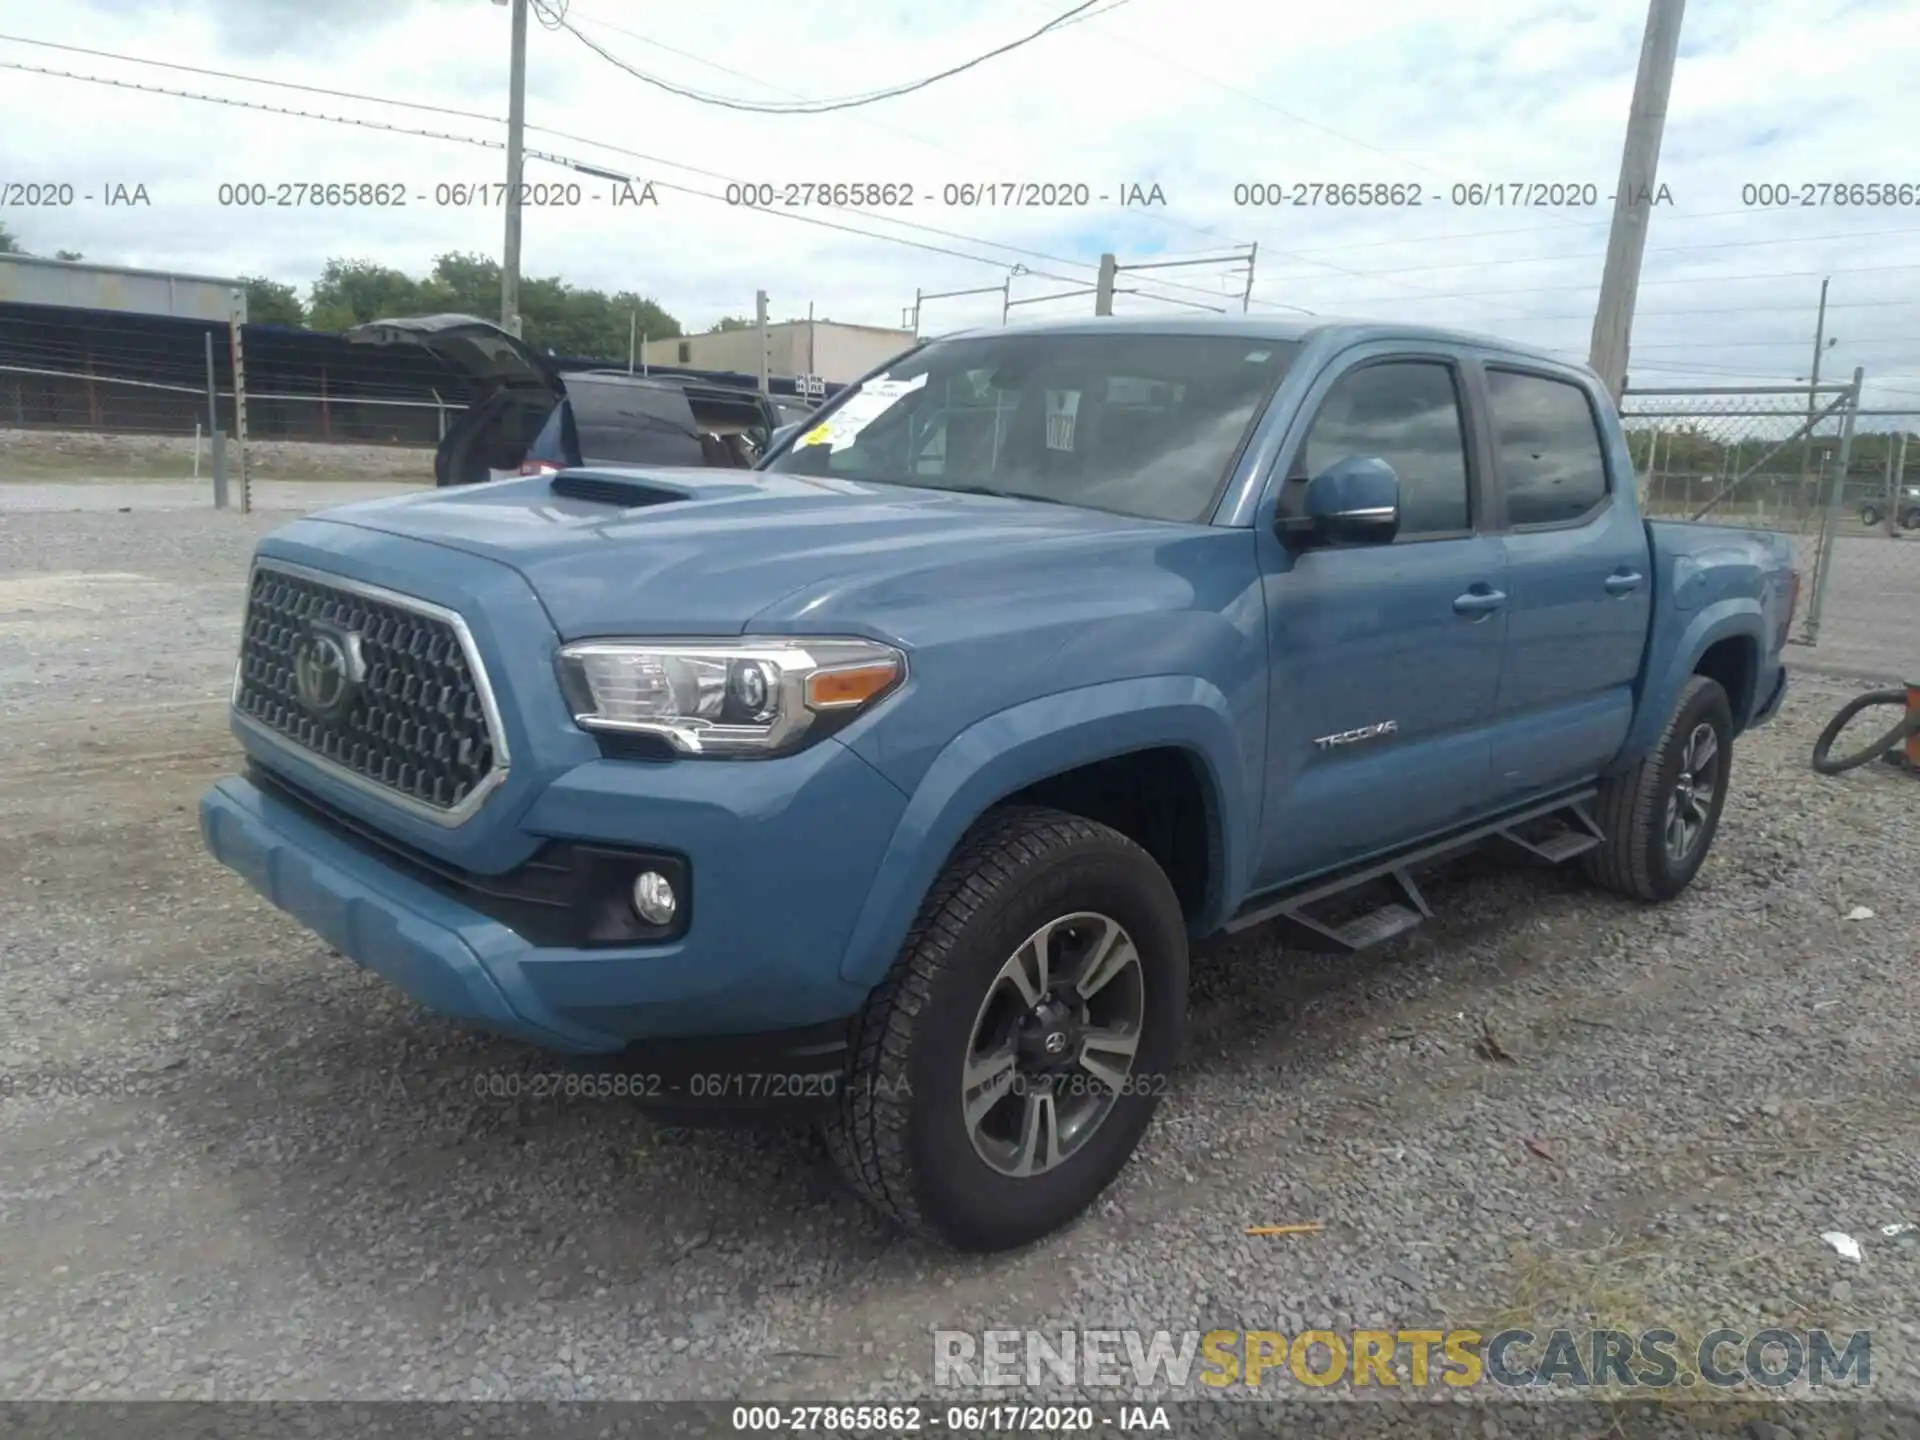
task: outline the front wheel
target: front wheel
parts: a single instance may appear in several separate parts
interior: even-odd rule
[[[1107,826],[1057,811],[1021,807],[992,813],[968,834],[935,884],[897,961],[857,1022],[853,1073],[838,1110],[826,1127],[829,1148],[843,1173],[866,1200],[908,1230],[958,1249],[989,1252],[1022,1245],[1058,1229],[1090,1206],[1125,1166],[1166,1090],[1183,1036],[1188,960],[1182,909],[1166,875],[1138,845]]]
[[[1624,772],[1602,782],[1596,813],[1606,839],[1583,857],[1588,878],[1608,889],[1645,901],[1666,901],[1678,895],[1692,881],[1710,849],[1726,797],[1733,727],[1729,699],[1718,682],[1697,674],[1689,679],[1662,735],[1650,753]]]
[[[1916,507],[1905,512],[1900,521],[1902,528],[1909,530],[1920,529],[1920,507]]]
[[[1861,523],[1866,527],[1871,528],[1878,526],[1883,518],[1882,513],[1872,504],[1863,505],[1860,514]]]

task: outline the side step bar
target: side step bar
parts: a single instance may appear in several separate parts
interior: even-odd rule
[[[1252,899],[1224,927],[1229,934],[1272,923],[1284,946],[1321,953],[1353,953],[1394,939],[1433,915],[1413,876],[1413,870],[1494,840],[1535,864],[1556,865],[1598,846],[1604,836],[1590,809],[1598,790],[1587,787],[1421,843],[1386,858],[1316,878]],[[1391,897],[1355,916],[1338,920],[1314,915],[1311,910],[1370,886],[1387,890]]]

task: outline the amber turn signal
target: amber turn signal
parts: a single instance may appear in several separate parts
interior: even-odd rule
[[[894,684],[899,674],[898,666],[891,664],[872,664],[813,673],[806,681],[806,703],[811,710],[831,710],[858,707],[878,697]]]

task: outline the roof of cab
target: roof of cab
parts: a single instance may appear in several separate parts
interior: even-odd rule
[[[1585,370],[1583,363],[1538,347],[1492,335],[1416,323],[1399,323],[1329,316],[1158,316],[1090,317],[1037,321],[1001,327],[979,327],[935,338],[953,338],[1013,334],[1108,334],[1120,331],[1142,334],[1242,336],[1246,338],[1301,343],[1324,339],[1347,345],[1377,340],[1428,341],[1464,345],[1534,359],[1551,365]]]

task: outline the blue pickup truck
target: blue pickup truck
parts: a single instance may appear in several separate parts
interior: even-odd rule
[[[204,796],[201,824],[210,852],[334,947],[434,1011],[571,1057],[587,1080],[673,1117],[771,1110],[818,1120],[854,1189],[908,1229],[966,1250],[1025,1244],[1080,1214],[1123,1168],[1171,1083],[1183,1034],[1191,942],[1262,924],[1284,945],[1348,953],[1397,935],[1429,915],[1420,869],[1472,846],[1498,845],[1524,863],[1578,862],[1595,883],[1648,902],[1673,898],[1698,872],[1722,812],[1735,738],[1777,710],[1798,580],[1785,539],[1762,532],[1643,521],[1617,411],[1590,371],[1497,339],[1391,324],[1102,319],[943,337],[901,356],[777,439],[755,470],[589,468],[344,506],[292,522],[259,543],[230,710],[246,766]]]

